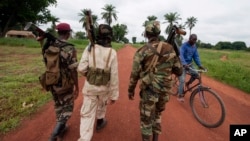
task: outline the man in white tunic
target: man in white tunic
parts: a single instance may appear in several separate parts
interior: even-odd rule
[[[105,24],[101,24],[98,29],[98,33],[96,41],[96,44],[92,47],[89,46],[85,48],[78,66],[78,72],[82,74],[82,75],[86,77],[84,86],[82,90],[83,96],[83,104],[81,108],[80,115],[81,116],[80,123],[80,137],[77,141],[91,141],[93,135],[95,119],[97,119],[96,128],[97,132],[106,126],[107,122],[105,118],[106,110],[108,104],[114,104],[117,99],[118,101],[119,93],[118,65],[116,52],[111,46],[111,41],[113,32],[110,26]]]

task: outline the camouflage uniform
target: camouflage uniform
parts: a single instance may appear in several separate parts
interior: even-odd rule
[[[140,80],[140,103],[139,107],[140,111],[140,118],[141,122],[140,124],[142,136],[149,136],[153,133],[160,134],[161,132],[161,112],[165,110],[165,105],[169,100],[169,96],[172,83],[172,79],[171,74],[174,73],[181,76],[182,71],[182,67],[178,58],[172,46],[167,43],[163,43],[159,58],[156,64],[155,68],[151,68],[151,71],[145,72],[151,62],[155,52],[146,45],[137,50],[134,56],[132,70],[130,77],[130,81],[128,90],[129,94],[133,94],[138,80]],[[149,38],[149,45],[156,49],[160,41],[158,40],[157,36]],[[146,31],[148,30],[152,31],[152,25],[146,26]]]
[[[53,97],[55,110],[57,122],[59,122],[66,123],[67,121],[71,116],[73,111],[74,105],[74,94],[73,96],[74,88],[74,83],[72,77],[71,79],[72,74],[70,73],[77,73],[77,58],[72,57],[71,60],[66,60],[68,61],[67,63],[62,61],[61,62],[61,74],[65,76],[65,78],[67,74],[67,80],[70,84],[71,85],[69,88],[65,89],[62,87],[62,82],[60,82],[52,87],[51,92]],[[68,45],[63,47],[64,52],[66,52],[71,56],[73,56],[73,52],[75,51],[74,47],[72,45]],[[63,67],[63,65],[67,65],[65,64],[69,64],[69,68],[67,68],[68,66]]]
[[[70,44],[65,44],[70,34],[71,29],[69,24],[65,23],[61,23],[56,26],[56,28],[58,31],[60,42],[55,42],[54,44],[59,46],[61,48],[60,55],[60,79],[59,79],[57,84],[51,86],[50,90],[52,94],[54,102],[54,106],[55,110],[56,118],[57,123],[56,124],[49,139],[49,141],[55,141],[58,139],[62,138],[67,129],[66,123],[71,116],[73,111],[74,105],[74,99],[77,98],[79,89],[78,85],[77,60],[77,54],[74,45]]]
[[[73,90],[73,86],[72,89],[70,89],[63,94],[56,94],[56,92],[52,90],[52,94],[54,102],[54,106],[56,115],[57,122],[59,122],[66,123],[67,121],[71,116],[73,111],[74,105]]]

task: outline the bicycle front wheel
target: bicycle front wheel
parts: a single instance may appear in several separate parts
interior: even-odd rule
[[[196,119],[204,126],[210,128],[215,128],[219,126],[224,122],[225,116],[225,107],[223,102],[219,95],[210,89],[205,87],[202,87],[197,89],[191,94],[190,101],[190,105],[193,113]]]

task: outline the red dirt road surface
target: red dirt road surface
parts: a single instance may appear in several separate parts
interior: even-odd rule
[[[159,141],[229,141],[229,124],[250,124],[250,95],[224,84],[218,82],[210,78],[203,76],[203,81],[204,85],[209,86],[220,95],[224,102],[226,110],[226,117],[224,123],[217,128],[206,128],[196,121],[191,111],[189,104],[189,99],[190,93],[186,94],[184,103],[178,102],[174,96],[171,96],[169,103],[168,102],[162,116],[162,133],[159,137]],[[137,86],[135,100],[133,101],[128,100],[127,93],[130,72],[131,70],[133,56],[136,50],[136,49],[127,45],[118,51],[119,72],[120,86],[120,95],[119,99],[115,104],[108,107],[106,119],[107,118],[108,122],[107,126],[100,132],[95,132],[91,141],[141,141],[141,137],[139,125],[139,108],[138,110],[139,96],[138,94],[139,90]],[[9,133],[4,136],[0,137],[0,141],[47,141],[55,124],[55,115],[53,107],[53,100],[43,107],[32,117],[24,120],[19,128]],[[79,137],[80,109],[83,99],[81,92],[78,98],[75,102],[74,112],[71,118],[68,122],[69,128],[64,137],[64,141],[76,141]],[[80,87],[83,87],[84,79],[82,76],[79,80]]]

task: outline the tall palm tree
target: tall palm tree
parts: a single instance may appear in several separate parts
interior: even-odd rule
[[[82,18],[78,21],[81,23],[82,22],[83,23],[82,27],[85,28],[86,25],[85,20],[86,19],[85,12],[89,10],[87,9],[82,9],[80,14],[79,12],[78,15],[79,16]],[[98,22],[97,24],[98,18],[98,16],[97,15],[93,15],[92,13],[92,17],[94,28],[97,28],[98,26]]]
[[[178,20],[181,20],[180,15],[176,12],[172,13],[174,12],[171,12],[164,15],[165,20],[167,21],[163,23],[169,23],[169,24],[166,29],[165,31],[167,35],[174,24],[178,24]]]
[[[100,13],[102,14],[102,19],[104,19],[108,25],[111,25],[112,21],[112,16],[114,19],[115,20],[119,19],[118,18],[116,14],[118,12],[116,11],[114,6],[110,4],[111,5],[107,4],[106,4],[104,8],[102,8],[105,12]]]
[[[185,24],[189,29],[190,33],[188,34],[191,35],[191,31],[192,29],[195,25],[198,20],[196,20],[198,19],[192,16],[186,19],[188,20],[185,22]]]

